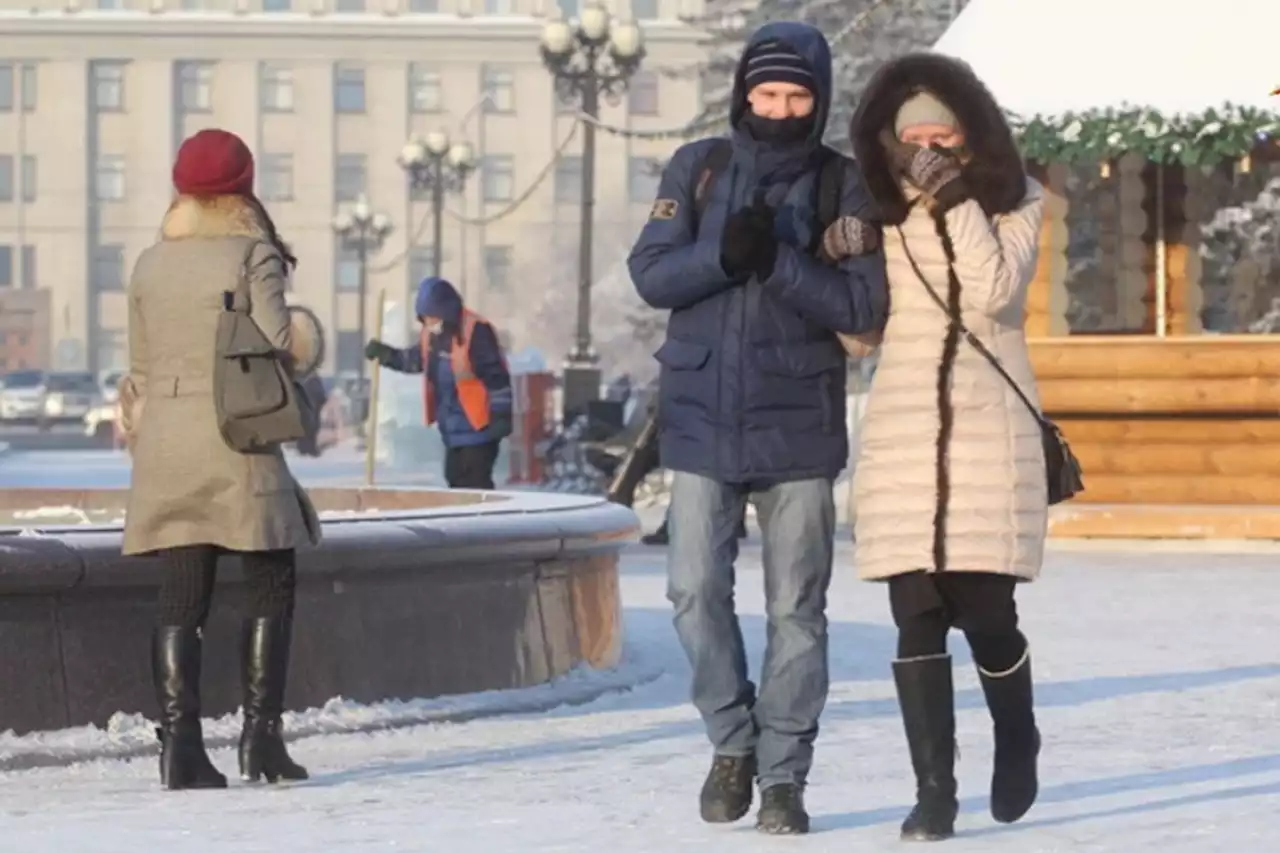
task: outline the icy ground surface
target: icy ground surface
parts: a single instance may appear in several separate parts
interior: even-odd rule
[[[363,851],[630,853],[902,850],[895,833],[913,793],[909,764],[889,676],[893,642],[883,588],[855,581],[844,546],[831,596],[832,689],[808,796],[815,834],[803,839],[760,837],[747,821],[731,827],[701,825],[695,799],[709,758],[700,723],[687,703],[687,670],[670,627],[660,550],[629,554],[623,591],[627,607],[628,667],[665,672],[634,691],[548,712],[362,734],[329,734],[301,739],[292,748],[315,778],[291,788],[169,793],[158,791],[153,759],[110,761],[0,774],[0,849],[25,853],[135,853],[147,850],[359,853]],[[1269,853],[1280,828],[1280,635],[1274,608],[1280,599],[1280,555],[1057,553],[1051,555],[1043,581],[1023,588],[1020,607],[1035,655],[1040,720],[1045,739],[1041,801],[1021,824],[998,828],[985,811],[991,752],[989,725],[963,641],[955,638],[962,800],[960,837],[939,847],[948,852]],[[757,665],[764,632],[758,547],[752,544],[740,559],[739,584],[743,624]],[[234,768],[232,752],[222,748],[212,757],[225,771]]]

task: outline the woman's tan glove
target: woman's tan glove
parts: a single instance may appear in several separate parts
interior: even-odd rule
[[[120,430],[124,438],[126,449],[132,454],[135,444],[145,402],[145,398],[140,394],[133,380],[129,375],[125,375],[117,385],[120,426]]]

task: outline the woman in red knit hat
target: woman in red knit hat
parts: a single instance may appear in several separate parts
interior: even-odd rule
[[[161,781],[169,789],[226,787],[226,777],[214,768],[204,748],[200,718],[200,679],[203,627],[207,621],[219,555],[233,552],[241,557],[250,612],[240,629],[244,724],[239,749],[240,776],[247,780],[305,779],[308,773],[287,755],[280,729],[294,605],[295,548],[319,541],[319,521],[306,495],[291,475],[281,452],[242,454],[228,447],[217,427],[213,390],[215,335],[225,295],[247,277],[252,319],[277,348],[296,356],[285,295],[287,278],[296,261],[253,192],[254,159],[245,143],[227,130],[203,130],[182,143],[172,173],[176,197],[164,217],[159,240],[139,257],[128,289],[131,410],[125,413],[133,460],[123,553],[156,555],[166,561],[152,643],[153,675],[160,709]]]

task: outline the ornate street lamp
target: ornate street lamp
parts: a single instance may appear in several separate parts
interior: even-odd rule
[[[597,366],[598,357],[592,346],[591,328],[592,245],[596,144],[596,129],[601,97],[617,98],[625,91],[628,81],[638,70],[645,54],[642,31],[635,23],[615,20],[603,6],[592,3],[583,7],[575,21],[552,20],[543,28],[541,50],[544,65],[554,77],[557,94],[565,103],[579,105],[586,119],[583,123],[578,296],[575,343],[565,362],[564,409],[566,419],[585,412],[587,402],[598,398],[600,391],[600,372]]]
[[[446,192],[462,192],[468,177],[477,167],[472,145],[464,141],[452,143],[447,132],[443,130],[434,130],[421,137],[411,138],[402,149],[397,161],[409,177],[412,188],[421,191],[430,190],[433,224],[433,275],[441,276],[442,256],[444,202]]]
[[[366,338],[366,322],[368,263],[369,257],[380,250],[393,229],[391,222],[385,215],[373,211],[363,194],[350,207],[339,211],[333,218],[332,227],[344,248],[355,252],[358,260],[358,330],[360,345],[363,348]],[[365,376],[365,360],[362,355],[358,363],[358,378],[362,395]]]

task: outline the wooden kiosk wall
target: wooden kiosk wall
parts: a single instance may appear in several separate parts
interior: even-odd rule
[[[1280,342],[1272,335],[1202,335],[1196,175],[1171,166],[1160,170],[1137,158],[1125,158],[1112,165],[1112,179],[1120,182],[1107,251],[1116,274],[1115,311],[1123,312],[1146,333],[1122,335],[1070,335],[1067,324],[1065,168],[1053,165],[1032,170],[1049,192],[1037,277],[1028,294],[1026,329],[1043,408],[1062,427],[1084,468],[1086,492],[1053,512],[1052,536],[1139,538],[1280,538]],[[1163,179],[1167,309],[1165,337],[1157,337],[1155,180]]]

